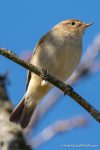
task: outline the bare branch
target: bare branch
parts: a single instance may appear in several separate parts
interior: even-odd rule
[[[27,63],[29,62],[26,62],[17,56],[16,54],[9,50],[2,48],[0,48],[0,54],[15,62],[20,65],[27,69],[46,80],[52,84],[57,87],[65,93],[63,94],[67,94],[68,95],[79,104],[90,113],[90,114],[96,121],[100,122],[100,111],[97,110],[89,103],[82,97],[74,91],[73,91],[72,87],[69,86],[71,85],[67,85],[54,77],[51,75],[45,70],[41,70],[35,66],[32,66],[34,65]]]
[[[85,54],[82,60],[77,68],[72,75],[67,81],[67,83],[73,85],[71,84],[76,84],[76,82],[80,80],[81,78],[81,80],[85,78],[90,77],[90,75],[91,75],[95,72],[100,70],[100,59],[98,62],[97,58],[100,54],[100,34],[96,36],[91,45],[92,46],[87,47],[89,48],[87,49]]]
[[[37,135],[30,140],[29,142],[32,147],[35,148],[39,147],[42,143],[43,144],[54,137],[56,135],[60,133],[67,132],[78,127],[81,127],[87,124],[87,120],[83,117],[73,117],[75,118],[64,120],[59,120],[54,123],[53,124],[48,126]]]

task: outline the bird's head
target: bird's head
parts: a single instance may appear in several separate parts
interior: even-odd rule
[[[85,29],[93,24],[94,23],[85,23],[79,20],[73,19],[68,19],[70,20],[65,20],[61,22],[53,28],[60,30],[58,29],[62,30],[69,35],[73,34],[72,35],[74,34],[80,36],[78,37],[82,37]]]

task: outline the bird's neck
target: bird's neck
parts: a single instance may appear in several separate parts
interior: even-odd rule
[[[60,44],[63,43],[61,44],[69,43],[70,45],[77,46],[75,45],[82,47],[82,35],[79,35],[78,32],[70,32],[66,30],[60,30],[59,32],[57,30],[53,31],[54,33],[53,34],[57,37],[54,39],[58,39],[57,40]]]
[[[81,46],[82,44],[82,36],[81,36],[76,32],[77,33],[73,32],[69,33],[67,32],[65,35],[65,40],[74,45]]]

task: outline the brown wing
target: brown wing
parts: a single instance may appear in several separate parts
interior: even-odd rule
[[[47,32],[47,34],[42,37],[39,41],[35,47],[34,51],[32,55],[31,59],[34,59],[34,54],[35,56],[36,51],[40,45],[44,42],[46,37],[49,32]],[[26,92],[31,78],[31,71],[28,71],[27,76],[26,88]],[[31,63],[31,60],[30,61]]]
[[[26,87],[26,92],[27,90],[31,76],[31,71],[28,70],[27,76]]]
[[[31,71],[28,70],[27,76],[26,87],[26,92],[31,78]],[[31,58],[30,61],[31,62],[32,57],[34,60],[33,55],[35,54],[36,50],[41,43],[42,43],[44,38],[42,38],[37,44]]]
[[[31,71],[28,70],[27,75],[26,88],[26,92],[31,78]],[[31,58],[30,61],[31,62],[32,57],[34,60],[33,55],[34,55],[36,50],[39,45],[41,40],[37,43],[37,44]]]

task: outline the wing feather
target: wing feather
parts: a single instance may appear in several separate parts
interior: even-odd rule
[[[31,63],[31,59],[34,59],[34,56],[36,52],[36,49],[37,51],[39,47],[47,38],[47,34],[51,33],[49,32],[47,32],[46,35],[43,36],[36,45],[31,58],[30,61]],[[31,77],[31,71],[28,71],[27,76],[26,86],[26,90],[27,90]]]
[[[35,49],[34,50],[31,58],[30,61],[31,63],[31,59],[34,59],[34,56],[36,51],[41,44],[42,43],[44,42],[46,35],[44,35],[39,41],[35,47]],[[28,70],[27,76],[26,87],[26,92],[31,78],[31,71]]]

